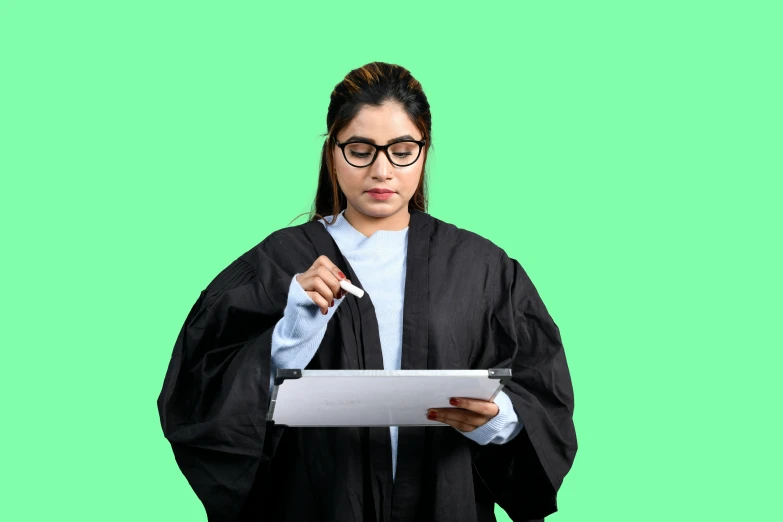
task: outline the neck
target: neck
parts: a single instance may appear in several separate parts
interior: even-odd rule
[[[407,206],[395,214],[390,216],[380,217],[369,216],[358,211],[349,205],[343,215],[344,217],[352,227],[367,237],[372,236],[377,230],[397,231],[402,230],[409,226],[410,216]]]

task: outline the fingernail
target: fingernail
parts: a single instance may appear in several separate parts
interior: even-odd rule
[[[346,277],[343,273],[343,272],[338,270],[338,274],[342,279],[346,279]]]
[[[334,300],[332,300],[330,306],[331,307],[335,306],[334,305]]]
[[[450,404],[454,406],[458,406],[460,403],[460,401],[456,398],[451,398],[449,402]]]
[[[327,310],[322,310],[322,314],[325,315],[327,315]]]
[[[436,420],[437,418],[437,413],[433,411],[429,411],[431,412],[428,412],[427,417],[429,420]]]

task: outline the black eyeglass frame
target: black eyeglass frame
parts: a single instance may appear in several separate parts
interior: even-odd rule
[[[378,145],[367,141],[359,140],[350,141],[341,143],[337,140],[336,136],[331,136],[336,146],[340,148],[346,161],[350,165],[356,168],[365,168],[371,166],[377,158],[379,151],[383,151],[390,163],[398,167],[409,167],[417,162],[426,143],[426,140],[401,140],[385,145]],[[345,146],[354,143],[361,143],[373,146],[375,148],[375,152],[371,160],[367,165],[361,166],[354,165],[347,157],[345,150]],[[416,143],[419,147],[418,153],[415,159],[410,163],[403,165],[394,162],[390,156],[387,148],[400,143]]]

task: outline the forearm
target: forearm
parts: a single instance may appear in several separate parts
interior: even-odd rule
[[[270,376],[270,382],[274,382],[274,376],[278,368],[303,368],[307,366],[314,356],[325,334],[328,322],[332,317],[342,299],[335,299],[335,306],[329,308],[326,315],[322,314],[317,304],[313,302],[298,282],[295,275],[290,284],[287,304],[283,316],[275,326],[272,337]]]

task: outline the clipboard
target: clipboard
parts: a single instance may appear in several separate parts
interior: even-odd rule
[[[448,426],[442,423],[426,419],[428,408],[454,408],[449,403],[450,397],[465,397],[492,401],[511,378],[511,368],[494,368],[481,370],[321,370],[277,369],[266,420],[276,424],[293,427],[337,427]]]

